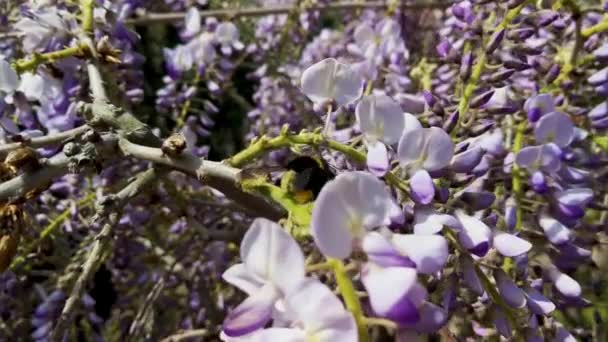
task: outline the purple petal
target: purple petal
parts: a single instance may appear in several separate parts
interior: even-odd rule
[[[437,235],[393,234],[392,241],[395,247],[404,255],[408,256],[416,265],[418,272],[425,274],[433,274],[442,270],[447,260],[449,253],[448,245],[446,239],[441,236]]]
[[[342,173],[323,187],[314,205],[311,222],[312,234],[316,244],[324,255],[337,258],[347,258],[352,251],[354,240],[362,239],[367,231],[382,226],[387,226],[391,224],[393,219],[402,214],[401,209],[394,201],[386,189],[385,184],[369,173],[358,171]]]
[[[390,167],[388,153],[385,145],[381,142],[377,142],[368,144],[367,159],[367,164],[369,171],[378,177],[382,177],[386,174]]]
[[[531,243],[514,235],[509,234],[505,233],[499,233],[494,236],[493,243],[494,247],[504,256],[509,257],[514,257],[526,253],[531,249],[532,245]]]
[[[510,339],[512,335],[510,325],[503,311],[495,306],[492,317],[494,321],[497,331],[504,337],[508,339]]]
[[[461,223],[463,228],[458,234],[459,241],[464,248],[481,257],[486,254],[490,247],[490,239],[492,234],[490,228],[480,220],[474,217],[465,214],[461,212],[456,212],[456,216]]]
[[[436,332],[447,323],[448,317],[449,317],[446,311],[440,307],[430,302],[426,302],[418,308],[419,312],[420,319],[414,324],[408,325],[417,331],[423,333],[431,333]],[[404,326],[408,326],[407,324]]]
[[[409,297],[418,285],[416,272],[413,268],[391,267],[385,268],[367,267],[363,272],[362,281],[369,295],[370,302],[371,306],[375,313],[382,317],[388,318],[402,324],[411,323],[416,323],[419,319],[419,315],[416,302],[417,298]],[[393,290],[388,291],[387,286]]]
[[[552,142],[561,147],[568,146],[574,137],[574,126],[570,118],[566,114],[559,112],[553,112],[543,116],[537,123],[534,132],[536,141],[540,143],[547,143]]]
[[[494,277],[496,281],[499,293],[508,305],[514,308],[522,308],[526,303],[526,299],[524,291],[517,286],[502,270],[498,269],[494,271]]]
[[[444,225],[456,229],[460,229],[462,228],[459,221],[451,215],[438,213],[430,206],[416,206],[414,214],[414,233],[420,235],[435,234],[441,231]]]
[[[417,170],[410,180],[410,184],[411,194],[412,198],[416,203],[425,205],[431,203],[435,195],[435,187],[432,178],[426,170]]]
[[[596,86],[603,84],[607,82],[608,82],[608,67],[606,67],[591,75],[587,80],[591,85]]]
[[[561,191],[556,195],[556,199],[562,204],[568,206],[580,206],[584,207],[591,201],[594,195],[593,190],[588,188],[575,188]]]
[[[280,294],[275,287],[271,285],[267,285],[251,296],[230,312],[226,317],[223,324],[223,330],[225,334],[231,337],[241,336],[252,332],[265,326],[270,321],[273,310],[274,304]]]
[[[535,122],[543,115],[555,111],[555,104],[553,98],[550,94],[541,94],[534,96],[527,99],[524,105],[524,109],[527,113],[530,122]]]
[[[241,258],[244,262],[246,268],[260,278],[269,280],[280,288],[285,291],[303,279],[305,274],[304,265],[304,257],[300,248],[296,241],[276,223],[262,218],[257,218],[252,224],[245,235],[241,244]]]
[[[570,240],[571,234],[570,229],[554,218],[550,216],[546,213],[542,213],[539,220],[539,224],[543,230],[547,238],[552,244],[559,245],[565,243]]]
[[[369,232],[364,238],[362,242],[362,249],[367,255],[369,261],[383,267],[398,266],[415,268],[416,266],[415,262],[408,257],[403,255],[393,246],[389,240],[377,232]]]
[[[553,266],[547,272],[550,280],[553,282],[555,289],[561,294],[566,297],[572,298],[581,296],[582,292],[581,286],[578,282],[568,275],[559,271],[558,269]]]
[[[476,272],[472,259],[468,256],[462,256],[460,259],[460,263],[463,279],[464,284],[471,290],[479,296],[483,295],[485,291],[483,285],[480,280]]]
[[[567,330],[563,327],[559,327],[556,332],[555,337],[555,341],[558,342],[575,342],[577,341],[575,337]]]
[[[380,95],[369,95],[362,98],[357,105],[355,111],[358,123],[362,131],[370,141],[378,140],[388,145],[392,145],[398,142],[405,128],[405,117],[400,105],[394,100],[386,95],[382,94]]]
[[[480,147],[474,147],[456,155],[452,159],[450,166],[450,168],[453,172],[460,173],[467,173],[473,170],[480,162],[484,152]]]
[[[529,288],[527,291],[527,304],[531,312],[538,315],[546,315],[554,311],[556,307],[554,303],[544,296],[537,290],[533,288]]]

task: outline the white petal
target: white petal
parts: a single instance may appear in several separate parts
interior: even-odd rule
[[[543,230],[548,240],[553,244],[557,245],[562,244],[570,240],[571,233],[570,229],[554,218],[543,212],[539,220],[539,224]]]
[[[447,260],[449,254],[448,245],[446,239],[439,235],[425,235],[403,234],[394,234],[392,238],[393,243],[402,254],[407,256],[415,262],[417,271],[424,274],[433,274],[442,270]]]
[[[241,263],[230,266],[222,275],[222,278],[227,282],[245,292],[250,296],[264,285],[264,280],[246,268],[245,264]]]
[[[305,330],[314,332],[322,330],[326,327],[331,325],[334,320],[340,320],[346,313],[343,304],[336,296],[326,285],[315,279],[307,278],[286,295],[286,307],[295,314],[295,318],[304,325]]]
[[[363,89],[362,87],[363,83],[362,77],[354,70],[345,64],[338,63],[335,72],[335,84],[334,99],[339,106],[345,105],[355,101],[362,95]]]
[[[187,12],[185,18],[185,26],[184,35],[187,37],[191,37],[200,31],[201,27],[201,17],[196,7],[191,7]]]
[[[433,171],[441,169],[448,166],[453,156],[454,148],[453,143],[449,135],[442,129],[435,127],[427,128],[427,141],[426,143],[428,147],[426,153],[426,157],[422,167],[429,171]]]
[[[400,163],[402,167],[409,167],[407,166],[420,162],[426,140],[426,133],[424,128],[419,128],[408,131],[404,133],[399,142],[398,149],[398,158]]]
[[[241,257],[247,268],[260,277],[268,280],[275,284],[284,291],[300,282],[304,277],[305,272],[304,267],[304,257],[300,248],[296,241],[277,224],[264,218],[256,218],[245,235],[241,244]]]
[[[229,44],[239,39],[239,33],[238,29],[234,23],[230,22],[221,22],[217,27],[215,33],[215,39],[221,44]]]
[[[422,126],[417,118],[412,114],[405,112],[404,111],[405,121],[405,127],[403,132],[402,135],[413,130],[414,130],[418,129],[423,127]]]
[[[381,268],[371,267],[364,272],[362,280],[365,287],[369,294],[371,305],[375,312],[382,315],[389,312],[414,288],[417,283],[417,277],[416,272],[413,268],[393,267]],[[390,284],[392,291],[387,291],[387,284]]]
[[[517,256],[528,252],[531,249],[532,245],[531,243],[514,235],[505,233],[499,233],[494,236],[493,243],[494,247],[504,256],[511,257]]]
[[[405,117],[402,112],[401,105],[386,95],[382,94],[380,95],[369,95],[362,98],[357,105],[356,110],[356,116],[362,131],[370,140],[380,140],[389,146],[398,142],[405,127]]]
[[[378,177],[382,177],[389,171],[390,167],[388,152],[386,146],[381,142],[377,142],[373,143],[368,143],[367,161],[366,161],[369,171]]]
[[[8,93],[12,92],[18,87],[19,81],[17,73],[13,70],[8,62],[1,58],[0,59],[0,91]]]

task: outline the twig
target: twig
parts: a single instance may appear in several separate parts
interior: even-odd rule
[[[62,153],[60,153],[47,160],[38,170],[24,173],[5,182],[0,184],[0,202],[6,201],[13,197],[22,197],[30,191],[36,189],[44,188],[48,184],[54,179],[63,175],[68,172],[69,159]]]
[[[594,34],[603,32],[608,30],[608,15],[605,15],[601,21],[597,24],[582,30],[581,34],[583,38],[587,38],[593,35]]]
[[[77,137],[91,129],[88,125],[83,125],[78,127],[62,132],[51,134],[45,136],[37,137],[32,138],[24,142],[12,143],[0,145],[0,157],[5,155],[9,152],[24,146],[32,147],[33,148],[37,148],[61,143],[71,139]]]
[[[188,330],[174,334],[163,339],[161,342],[177,342],[192,338],[199,337],[203,337],[207,335],[208,331],[205,329],[195,329],[191,330]]]
[[[115,211],[107,216],[107,222],[103,227],[100,233],[96,236],[94,244],[86,259],[81,272],[76,281],[67,300],[55,327],[52,334],[51,341],[61,341],[68,326],[73,314],[89,280],[97,270],[99,266],[104,260],[104,253],[108,252],[110,244],[112,240],[113,230],[119,219],[121,210],[125,202],[133,197],[150,182],[156,179],[156,170],[152,168],[139,174],[136,179],[111,198],[113,200],[107,205],[112,205]],[[101,218],[105,216],[101,213],[96,217]]]
[[[202,18],[210,17],[231,18],[250,16],[248,17],[290,13],[294,8],[294,6],[288,5],[278,5],[280,6],[254,7],[250,8],[232,9],[208,10],[199,12]],[[371,1],[367,2],[353,1],[344,1],[325,4],[318,4],[306,7],[305,10],[310,11],[330,11],[341,10],[364,9],[379,9],[386,8],[390,5],[385,1]],[[177,12],[173,13],[148,13],[141,17],[125,21],[127,24],[136,25],[146,25],[152,23],[169,23],[183,20],[186,14],[185,12]],[[449,1],[435,1],[433,2],[421,2],[405,3],[401,8],[409,10],[436,9],[443,9],[452,5]]]
[[[53,179],[63,176],[69,172],[69,167],[70,159],[62,153],[59,153],[43,162],[39,169],[31,172],[25,172],[3,183],[0,183],[0,202],[6,201],[12,198],[23,196],[33,189],[41,189],[49,185]],[[115,133],[102,136],[102,141],[98,145],[98,153],[102,156],[110,156],[115,155],[116,141],[117,141]]]
[[[240,177],[240,169],[218,162],[205,160],[186,152],[177,157],[170,157],[164,154],[160,148],[154,148],[135,144],[125,139],[121,139],[119,145],[124,154],[145,160],[165,165],[177,170],[181,171],[202,181],[206,184],[222,192],[225,196],[239,204],[244,208],[254,215],[266,217],[272,220],[277,220],[285,216],[285,212],[281,209],[264,200],[263,198],[246,192],[240,189],[239,185]]]
[[[84,56],[89,49],[88,45],[82,43],[75,46],[69,47],[59,50],[41,54],[39,53],[34,53],[30,59],[22,59],[15,62],[13,66],[15,70],[20,73],[27,71],[34,71],[39,65],[47,63],[51,63],[57,60],[62,59],[73,56]]]
[[[105,89],[103,85],[103,79],[97,65],[91,62],[87,62],[87,70],[89,78],[89,84],[93,98],[98,101],[108,101],[107,94]]]

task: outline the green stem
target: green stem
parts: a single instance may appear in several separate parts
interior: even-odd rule
[[[82,15],[82,29],[89,35],[93,33],[94,21],[94,10],[95,0],[80,0],[80,4]]]
[[[583,30],[582,30],[581,34],[583,38],[587,38],[593,35],[594,34],[603,32],[608,30],[608,14],[606,15],[605,15],[601,22],[597,24]]]
[[[521,200],[523,196],[523,185],[522,180],[520,174],[520,169],[514,159],[513,163],[512,174],[512,187],[514,195],[515,200],[517,204],[516,213],[516,223],[515,230],[517,231],[521,230],[523,222],[523,210],[521,207]],[[516,128],[515,139],[514,137],[513,152],[515,156],[522,149],[523,145],[524,136],[527,124],[526,120],[521,121]]]
[[[80,57],[86,55],[88,52],[88,47],[84,44],[79,44],[72,47],[65,48],[61,50],[50,52],[42,54],[38,53],[34,53],[31,58],[27,59],[21,59],[15,62],[13,66],[16,72],[21,73],[28,71],[35,71],[38,66],[42,64],[51,63],[58,60],[73,56],[77,56]]]
[[[346,272],[343,262],[337,259],[327,259],[328,263],[332,266],[333,270],[340,293],[342,296],[348,310],[353,314],[358,328],[359,338],[359,342],[369,342],[369,337],[367,327],[359,299],[352,283]]]
[[[328,139],[319,133],[308,133],[288,134],[285,128],[278,137],[271,138],[263,136],[254,142],[248,147],[230,158],[228,162],[231,166],[240,167],[256,159],[268,151],[279,149],[296,145],[323,146],[342,153],[355,162],[362,164],[366,162],[366,155],[351,146]],[[388,183],[397,187],[402,191],[408,193],[407,184],[398,177],[393,171],[386,173],[385,178]]]

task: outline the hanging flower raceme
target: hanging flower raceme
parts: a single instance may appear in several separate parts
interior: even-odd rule
[[[438,171],[449,165],[454,153],[454,146],[448,134],[440,128],[434,127],[429,128],[420,128],[405,132],[399,141],[398,152],[398,156],[401,167],[407,170],[412,176],[410,182],[413,200],[421,204],[429,204],[433,199],[435,195],[435,186],[429,172]]]

